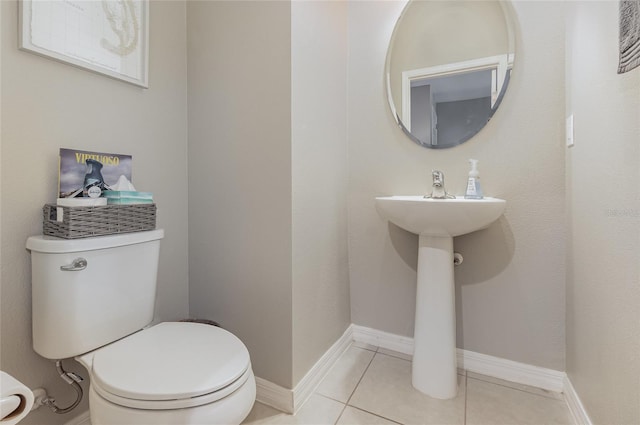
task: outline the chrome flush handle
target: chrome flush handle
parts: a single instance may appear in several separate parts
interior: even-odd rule
[[[79,271],[84,270],[87,266],[87,260],[83,258],[75,258],[71,264],[62,266],[61,265],[60,270],[65,271]]]

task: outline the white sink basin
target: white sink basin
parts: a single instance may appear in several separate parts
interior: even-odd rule
[[[420,235],[441,236],[449,236],[453,237],[465,234],[485,228],[501,216],[506,206],[506,200],[494,198],[486,198],[477,200],[460,197],[453,199],[428,199],[421,196],[389,196],[389,197],[376,197],[376,205],[380,215],[407,231]]]
[[[376,206],[380,215],[404,229],[419,235],[414,342],[414,353],[412,363],[412,385],[421,392],[438,399],[450,399],[455,397],[457,393],[456,328],[455,321],[455,299],[453,254],[453,237],[476,231],[487,227],[501,216],[506,206],[506,200],[491,198],[475,200],[461,198],[449,199],[427,199],[421,196],[376,197]],[[463,255],[474,255],[471,251]]]

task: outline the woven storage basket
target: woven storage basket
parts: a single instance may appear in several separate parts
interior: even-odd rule
[[[156,204],[116,205],[97,206],[87,207],[63,207],[52,204],[46,204],[43,208],[43,234],[62,238],[71,239],[134,232],[152,230],[156,228]]]

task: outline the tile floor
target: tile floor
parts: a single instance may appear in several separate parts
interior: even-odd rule
[[[459,371],[459,394],[455,399],[445,401],[432,399],[414,390],[411,384],[411,367],[410,356],[367,345],[354,343],[341,357],[310,398],[295,415],[289,415],[257,402],[243,424],[298,424],[302,425],[321,424],[333,425],[360,424],[388,425],[393,424],[530,425],[573,424],[572,419],[562,395],[469,372]]]

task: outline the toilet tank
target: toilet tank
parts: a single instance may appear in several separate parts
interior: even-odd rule
[[[42,236],[29,237],[26,246],[31,252],[32,274],[32,318],[34,350],[44,358],[59,359],[76,356],[112,342],[141,329],[153,320],[160,242],[164,235],[164,230],[158,230],[71,240]],[[86,268],[79,264],[78,270],[63,270],[62,267],[71,265],[79,259],[86,259]]]

